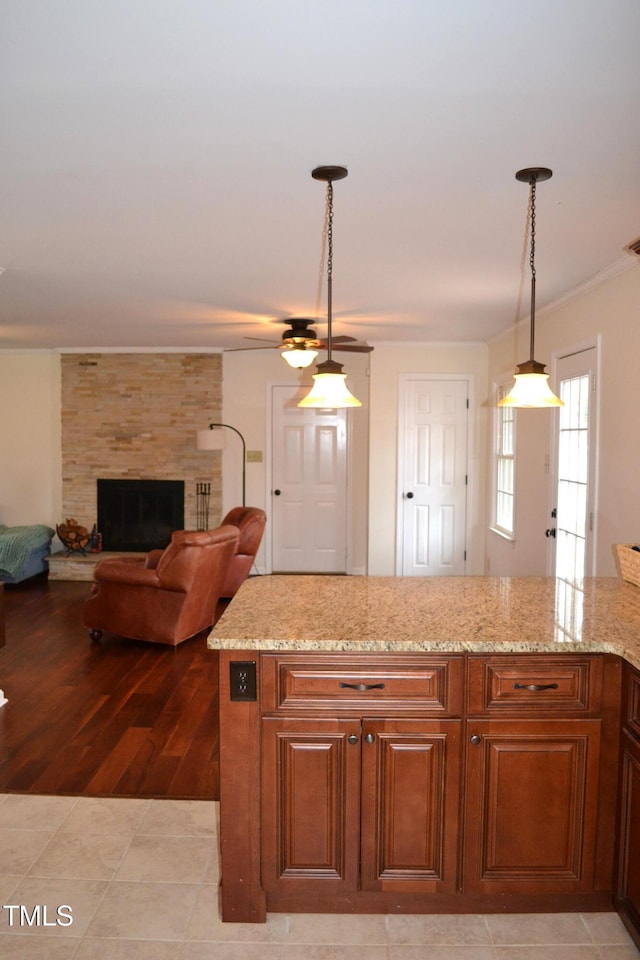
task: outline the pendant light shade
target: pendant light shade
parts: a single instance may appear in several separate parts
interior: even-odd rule
[[[333,267],[333,181],[345,178],[348,174],[347,168],[339,166],[324,166],[315,168],[312,172],[312,178],[327,182],[327,192],[325,221],[328,253],[327,260],[327,360],[317,365],[317,371],[313,376],[314,384],[309,394],[298,403],[299,407],[335,409],[362,406],[361,402],[351,394],[346,385],[346,375],[342,372],[343,366],[332,359],[332,289]]]
[[[352,395],[346,385],[346,376],[342,371],[342,364],[328,360],[317,365],[317,373],[313,375],[314,384],[309,394],[298,403],[298,407],[309,408],[307,407],[334,409],[350,407],[360,407],[362,402]]]
[[[530,337],[530,359],[517,365],[517,372],[514,376],[515,383],[510,392],[498,402],[498,406],[529,408],[559,407],[565,405],[551,390],[548,383],[549,376],[545,371],[545,365],[534,360],[535,328],[535,297],[536,285],[535,250],[536,211],[535,207],[537,182],[547,180],[553,175],[549,168],[527,168],[516,172],[516,179],[530,184],[530,258],[531,280]]]

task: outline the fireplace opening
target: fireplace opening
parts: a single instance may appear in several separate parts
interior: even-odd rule
[[[103,549],[107,551],[143,552],[155,549],[163,549],[169,544],[172,531],[184,528],[184,481],[170,480],[125,480],[97,479],[97,507],[98,529],[101,533]]]

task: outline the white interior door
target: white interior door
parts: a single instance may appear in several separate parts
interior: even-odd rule
[[[559,396],[565,403],[560,410],[553,482],[554,502],[547,534],[549,538],[551,573],[575,586],[581,587],[585,575],[592,575],[594,571],[595,505],[595,476],[597,457],[595,429],[596,418],[596,378],[597,350],[595,346],[561,358],[557,361],[556,370]]]
[[[466,555],[466,534],[469,382],[465,379],[439,379],[418,375],[401,380],[398,457],[399,479],[399,572],[404,576],[461,575],[465,573]]]
[[[272,390],[271,517],[272,533],[272,568],[274,573],[346,573],[347,470],[347,410],[304,409],[296,406],[301,392],[297,387],[273,385]]]

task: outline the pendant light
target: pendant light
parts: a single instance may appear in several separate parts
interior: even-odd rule
[[[551,178],[552,172],[549,168],[525,168],[515,174],[517,181],[530,183],[530,250],[531,288],[530,331],[530,359],[517,365],[518,372],[514,375],[515,383],[510,392],[498,402],[498,406],[529,408],[559,407],[565,404],[551,390],[548,384],[549,375],[545,371],[545,365],[534,360],[535,324],[535,292],[536,282],[535,259],[535,236],[536,218],[535,214],[536,184]]]
[[[327,183],[326,218],[327,246],[328,250],[327,265],[327,359],[316,366],[317,372],[313,376],[314,384],[309,394],[298,403],[299,407],[334,409],[361,406],[361,402],[350,393],[345,382],[346,376],[342,371],[343,365],[332,359],[332,282],[333,260],[333,181],[343,179],[348,175],[347,168],[340,166],[319,166],[312,171],[313,178]]]

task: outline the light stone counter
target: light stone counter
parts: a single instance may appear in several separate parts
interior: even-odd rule
[[[352,651],[525,652],[598,652],[618,654],[640,670],[640,588],[615,578],[589,578],[581,591],[553,578],[452,577],[420,578],[276,575],[252,578],[246,581],[208,637],[210,649]]]

